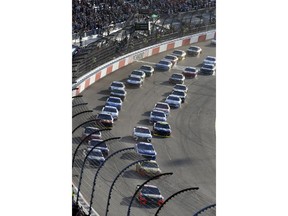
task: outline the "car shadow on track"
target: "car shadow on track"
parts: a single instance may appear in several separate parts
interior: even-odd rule
[[[123,175],[122,176],[122,177],[132,179],[144,180],[149,179],[144,177],[143,177],[136,172],[135,169],[133,170],[129,170],[125,171]]]
[[[99,94],[110,95],[110,91],[106,89],[104,90],[102,90],[97,93]]]
[[[150,116],[150,112],[152,111],[147,111],[143,113],[142,116],[150,117],[148,116]]]
[[[132,203],[131,207],[142,208],[148,209],[147,208],[151,209],[158,208],[158,206],[154,205],[140,205],[136,198],[137,197],[135,197]],[[120,201],[120,205],[127,206],[129,206],[130,202],[132,198],[132,196],[128,196],[130,197],[123,197],[121,203]],[[131,209],[131,213],[133,210],[134,209]]]
[[[101,111],[104,106],[102,105],[98,105],[100,106],[95,106],[97,107],[93,108],[93,110],[100,111]]]
[[[105,96],[104,96],[98,99],[100,101],[106,101],[109,96],[109,95]]]
[[[149,121],[149,119],[143,119],[139,121],[138,120],[137,124],[142,125],[150,126],[151,125]],[[149,113],[150,113],[150,112],[149,111]]]
[[[121,138],[121,142],[123,142],[135,144],[136,143],[135,138],[134,140],[132,136],[125,136]]]
[[[81,141],[82,140],[81,137],[76,136],[78,137],[73,137],[72,140],[72,144],[79,144]]]
[[[140,156],[135,152],[125,152],[121,155],[120,159],[126,160],[135,161],[135,159],[140,159]]]
[[[172,84],[168,81],[164,81],[160,83],[160,85],[173,86],[173,84]]]

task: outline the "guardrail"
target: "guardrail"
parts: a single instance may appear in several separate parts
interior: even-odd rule
[[[216,30],[213,30],[205,32],[199,33],[187,36],[177,39],[161,43],[135,51],[115,59],[104,64],[96,68],[88,73],[77,79],[75,84],[71,87],[73,88],[77,87],[79,88],[73,91],[73,96],[80,94],[84,90],[95,82],[115,71],[134,62],[150,56],[155,55],[168,50],[187,45],[215,38],[216,34]]]

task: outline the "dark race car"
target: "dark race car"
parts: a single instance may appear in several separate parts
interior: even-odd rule
[[[153,135],[157,136],[170,137],[171,135],[172,130],[171,129],[170,125],[166,122],[156,122],[155,124],[154,122],[153,129]]]
[[[143,186],[137,194],[137,199],[141,205],[147,205],[157,207],[161,206],[164,202],[164,197],[162,196],[160,191],[156,186],[152,185],[147,185],[147,184]],[[136,190],[139,188],[139,185],[137,185]]]

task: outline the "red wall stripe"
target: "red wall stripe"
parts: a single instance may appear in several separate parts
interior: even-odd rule
[[[186,38],[188,39],[184,39],[182,42],[182,46],[189,45],[190,43],[190,38]]]
[[[198,38],[198,42],[201,42],[206,40],[206,34],[204,35],[200,35]]]
[[[152,55],[158,54],[160,49],[160,47],[155,47],[157,48],[153,48],[152,53]]]
[[[113,65],[111,65],[107,68],[106,75],[107,75],[111,73],[112,71]]]
[[[174,42],[167,45],[167,50],[174,49],[175,43]]]
[[[124,67],[125,65],[125,59],[124,59],[120,61],[119,64],[118,68]]]
[[[95,81],[99,80],[101,76],[101,72],[103,71],[100,71],[96,73],[96,76]]]

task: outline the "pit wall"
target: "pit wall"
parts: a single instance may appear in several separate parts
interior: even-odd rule
[[[87,88],[94,83],[104,77],[127,65],[139,60],[149,57],[168,50],[187,45],[204,41],[216,38],[216,30],[199,33],[168,41],[138,50],[117,58],[102,65],[96,68],[79,78],[73,86],[73,88],[78,88],[72,92],[72,96],[78,95]]]

